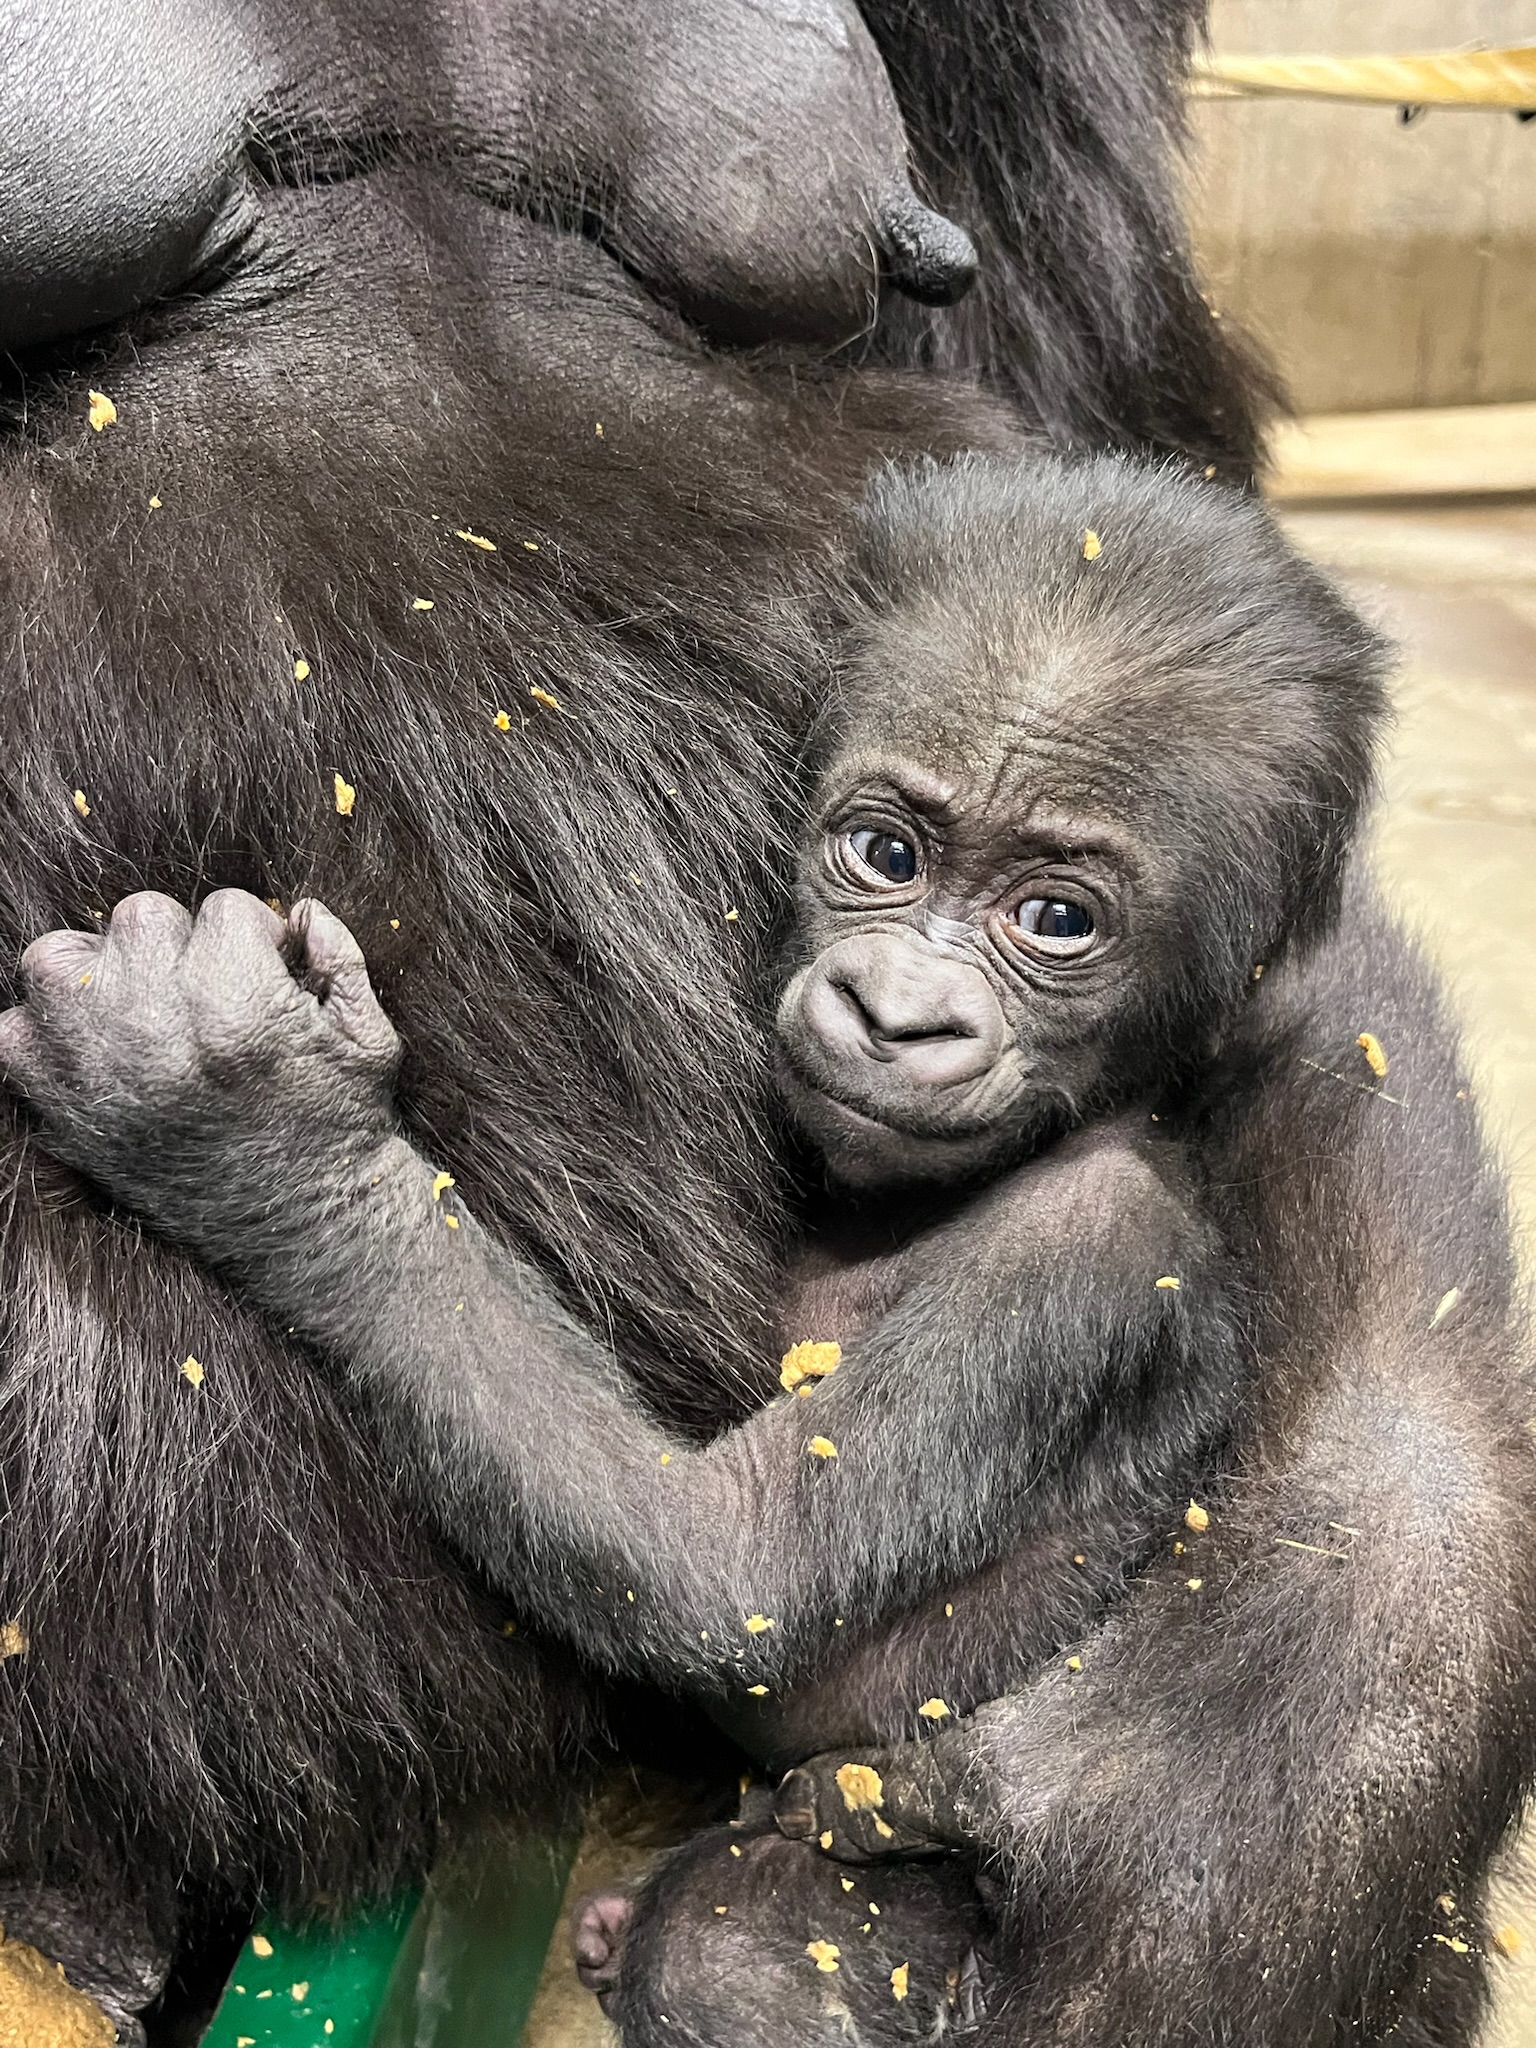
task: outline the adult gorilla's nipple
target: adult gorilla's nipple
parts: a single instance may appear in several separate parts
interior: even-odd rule
[[[923,205],[909,189],[896,193],[879,208],[876,233],[882,252],[884,274],[902,292],[923,304],[946,305],[958,301],[969,290],[978,270],[978,253],[968,233],[956,223]]]

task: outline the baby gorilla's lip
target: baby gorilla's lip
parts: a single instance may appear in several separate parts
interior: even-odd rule
[[[829,1122],[854,1133],[881,1137],[907,1145],[936,1149],[973,1145],[976,1139],[995,1135],[999,1120],[995,1112],[923,1117],[883,1115],[867,1094],[844,1093],[829,1086],[824,1078],[806,1072],[783,1043],[775,1047],[776,1079],[791,1111],[813,1128],[819,1122]]]

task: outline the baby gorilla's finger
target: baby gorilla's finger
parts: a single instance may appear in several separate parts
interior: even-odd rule
[[[322,1008],[348,1040],[375,1059],[392,1062],[398,1051],[398,1039],[372,988],[363,951],[348,927],[317,899],[304,899],[292,905],[287,926],[303,949],[302,960],[318,987]]]
[[[19,970],[24,985],[50,1007],[57,996],[90,984],[81,977],[93,975],[102,949],[102,941],[97,935],[70,930],[57,930],[41,936],[26,948],[20,959]]]

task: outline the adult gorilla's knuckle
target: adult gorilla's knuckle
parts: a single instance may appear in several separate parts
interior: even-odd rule
[[[109,928],[114,938],[129,941],[158,939],[183,933],[190,921],[185,908],[171,897],[157,891],[140,891],[121,899],[112,912]]]

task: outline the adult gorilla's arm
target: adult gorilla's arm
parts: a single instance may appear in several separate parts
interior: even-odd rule
[[[1256,466],[1262,418],[1278,401],[1274,381],[1227,321],[1217,321],[1198,289],[1174,163],[1183,128],[1183,96],[1190,49],[1206,18],[1203,0],[859,0],[892,78],[926,192],[972,231],[982,258],[977,286],[963,307],[936,320],[892,301],[882,309],[881,333],[894,357],[983,374],[1062,440],[1078,445],[1152,445],[1187,451],[1239,478]]]
[[[1066,1140],[976,1201],[813,1398],[777,1401],[703,1448],[665,1432],[647,1414],[614,1356],[564,1311],[540,1271],[480,1229],[443,1173],[394,1130],[387,1090],[397,1044],[350,933],[318,905],[294,913],[323,1002],[289,975],[291,928],[254,897],[227,890],[207,899],[196,919],[161,895],[127,899],[103,936],[57,932],[28,949],[29,1003],[0,1020],[0,1062],[42,1116],[47,1143],[141,1215],[217,1267],[278,1320],[332,1352],[384,1413],[414,1490],[446,1534],[542,1623],[574,1641],[595,1664],[737,1702],[811,1668],[847,1619],[848,1634],[995,1559],[1024,1534],[1093,1528],[1092,1568],[1045,1575],[1012,1629],[1024,1662],[1060,1641],[1183,1495],[1228,1417],[1240,1355],[1215,1235],[1193,1207],[1171,1148],[1160,1172],[1143,1137],[1108,1126]],[[910,1711],[884,1717],[891,1731],[917,1727],[916,1711],[964,1655],[959,1625],[948,1652],[913,1655]],[[1184,1276],[1173,1298],[1154,1284],[1168,1270]]]
[[[1222,2039],[1260,2048],[1379,2039],[1466,2040],[1481,2000],[1482,1872],[1514,1810],[1536,1729],[1536,1560],[1529,1413],[1500,1186],[1486,1164],[1452,1043],[1419,967],[1359,899],[1342,933],[1294,986],[1265,987],[1268,1020],[1236,1053],[1212,1113],[1215,1169],[1266,1275],[1265,1389],[1254,1451],[1211,1505],[1211,1527],[1147,1574],[1103,1628],[1080,1645],[1081,1675],[1059,1665],[934,1741],[874,1757],[900,1838],[984,1839],[1008,1875],[1029,1974],[1012,1988],[998,2040],[1063,2048]],[[790,1832],[832,1827],[845,1854],[881,1851],[836,1793],[831,1756],[792,1776],[782,1796]],[[1392,1061],[1382,1092],[1361,1090],[1352,1039],[1362,1025],[1381,1036]]]

